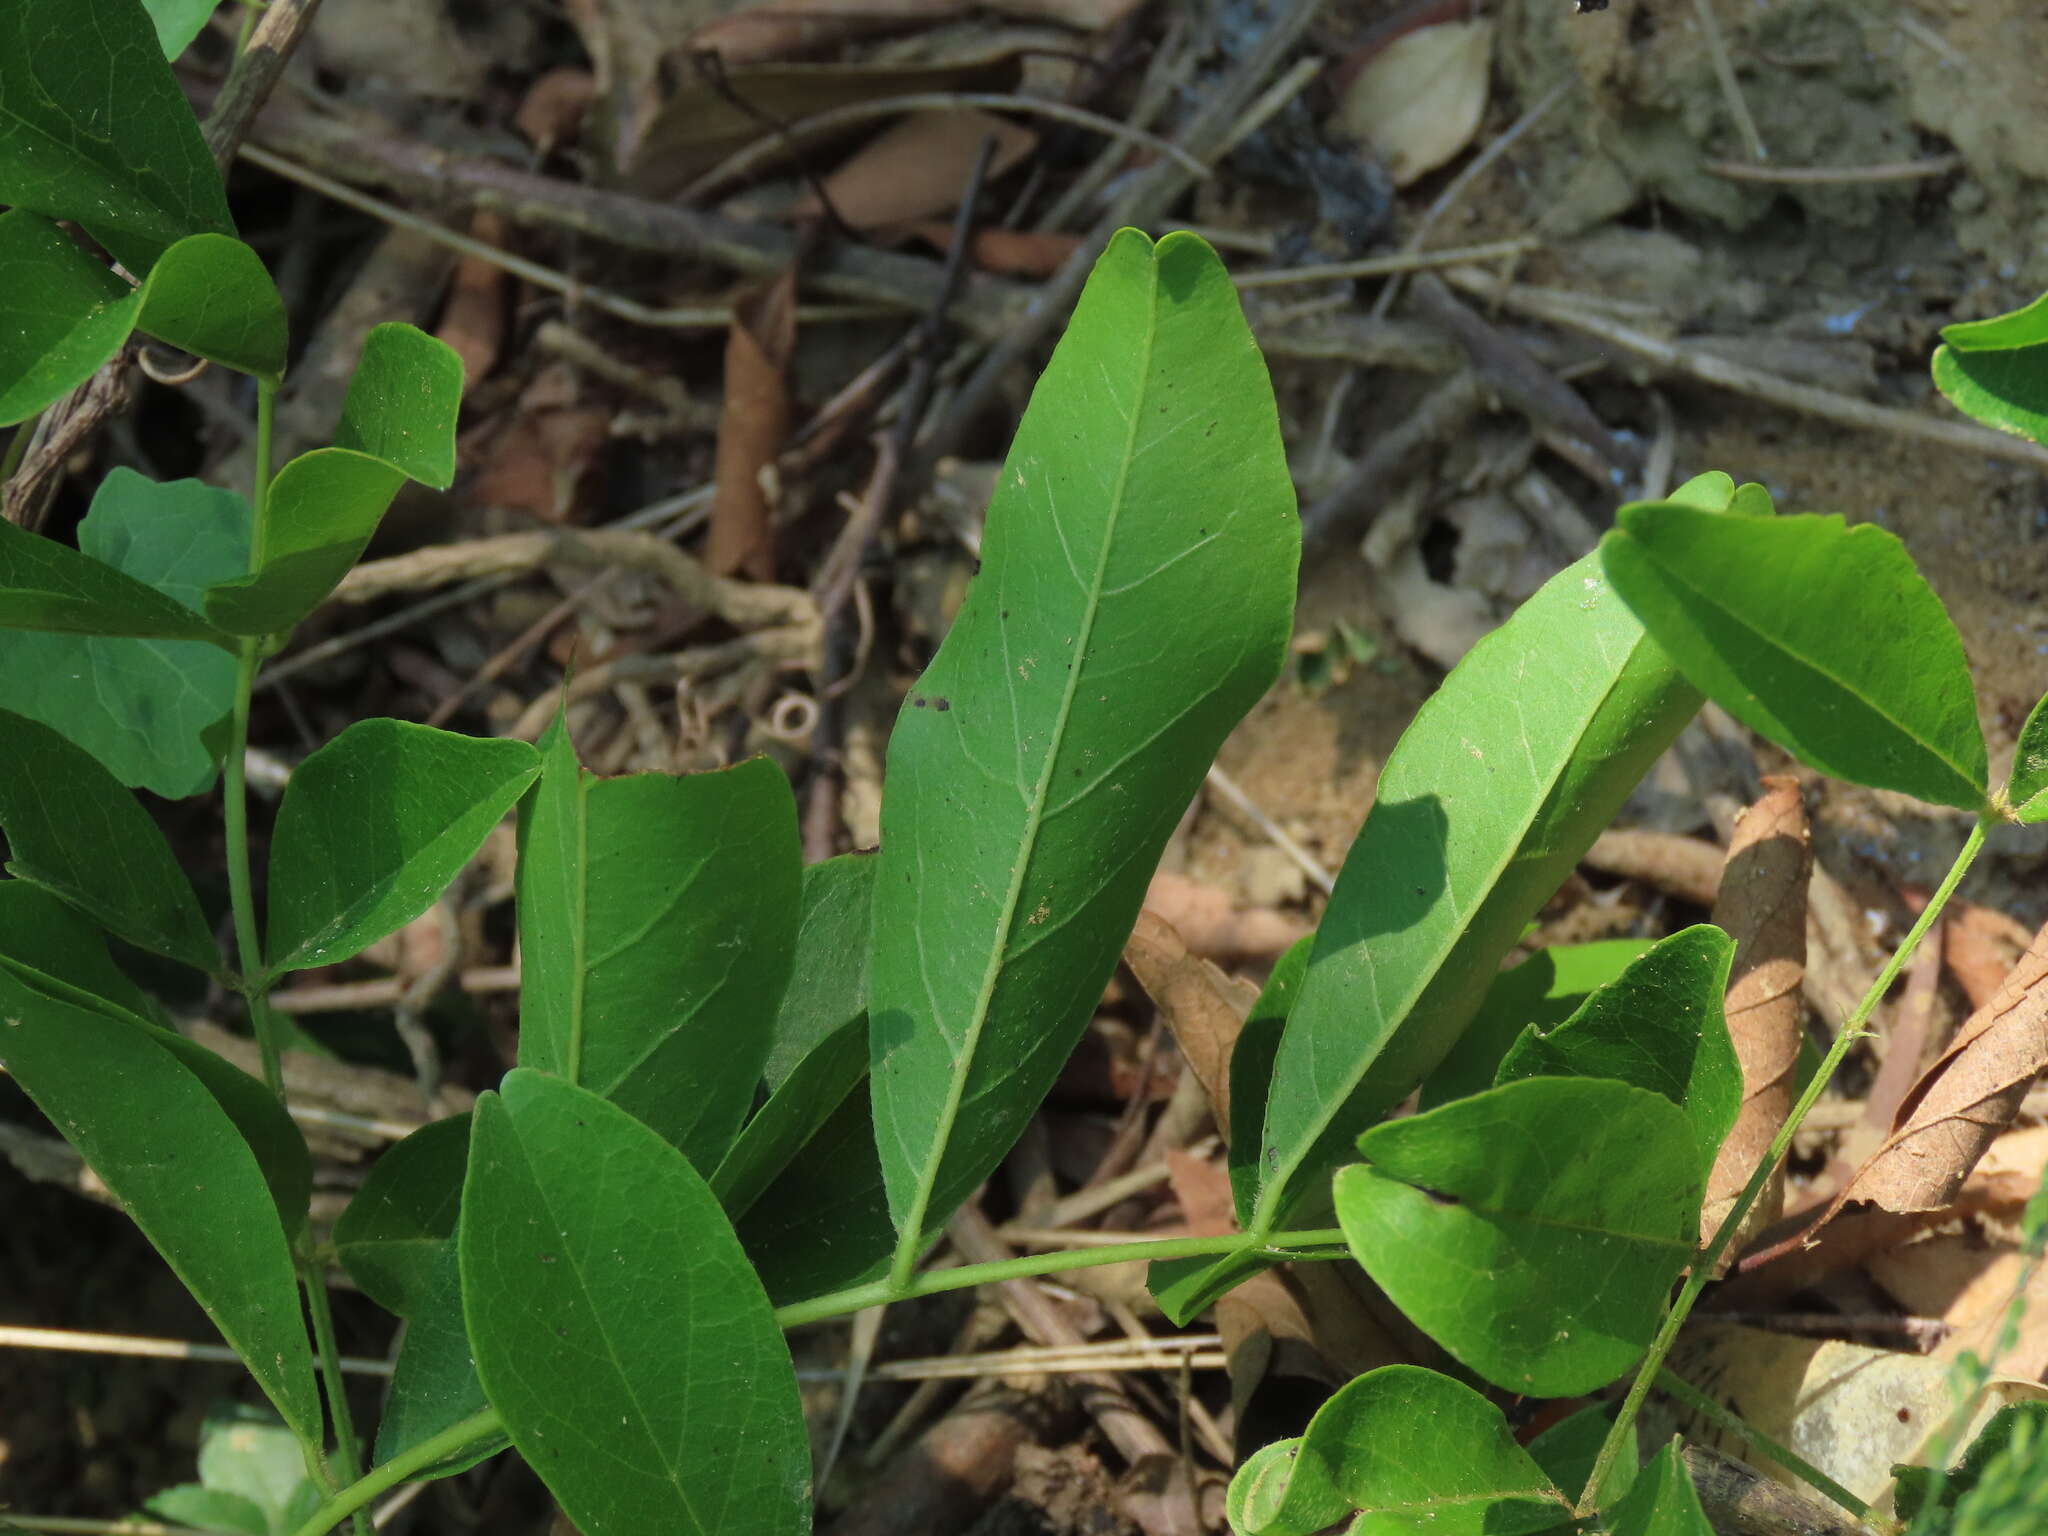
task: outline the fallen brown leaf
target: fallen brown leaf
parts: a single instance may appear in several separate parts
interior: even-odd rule
[[[705,542],[704,563],[716,575],[742,575],[756,581],[772,581],[775,573],[773,494],[764,482],[788,436],[791,410],[786,374],[796,341],[797,275],[793,266],[769,286],[735,300],[726,354],[724,407],[718,430],[715,466],[716,489]]]
[[[1999,1348],[1999,1336],[2022,1274],[2030,1265],[2017,1245],[1987,1244],[1977,1232],[1939,1232],[1921,1240],[1870,1256],[1863,1266],[1907,1313],[1945,1320],[1952,1330],[1931,1353],[1936,1358],[1953,1363],[1965,1350],[1983,1360],[1996,1354],[1997,1368],[2006,1375],[2037,1379],[2048,1366],[2048,1270],[2036,1268],[2027,1288],[2026,1305],[2017,1335],[2008,1347]]]
[[[1726,1019],[1743,1075],[1743,1096],[1736,1123],[1721,1146],[1709,1178],[1701,1219],[1701,1241],[1712,1238],[1782,1127],[1796,1097],[1802,1008],[1801,985],[1806,953],[1806,893],[1811,867],[1811,842],[1798,781],[1782,775],[1764,778],[1764,796],[1737,819],[1712,918],[1736,943],[1726,999]],[[1775,1219],[1783,1209],[1783,1170],[1772,1178],[1747,1218],[1744,1232],[1751,1233]]]
[[[692,48],[716,53],[729,65],[817,53],[855,38],[919,27],[972,10],[969,0],[786,0],[755,0],[750,4],[702,26],[688,39]]]
[[[505,327],[507,276],[499,265],[466,255],[457,262],[451,282],[449,297],[434,334],[455,351],[462,363],[465,395],[496,365],[502,347]],[[472,216],[470,233],[476,239],[492,246],[502,246],[506,237],[503,217],[485,210]]]
[[[2029,1085],[2048,1061],[2048,927],[2044,927],[1990,1000],[1971,1015],[1947,1052],[1926,1072],[1902,1104],[1891,1135],[1846,1188],[1842,1199],[1869,1201],[1891,1211],[1933,1211],[1948,1206],[1987,1147],[2011,1124]]]
[[[1037,134],[1019,124],[980,109],[960,108],[914,113],[883,131],[825,178],[822,190],[841,219],[853,228],[865,230],[901,226],[948,212],[957,205],[973,173],[984,140],[993,136],[997,145],[986,175],[992,181],[1013,167],[1037,146]],[[824,211],[816,191],[807,191],[792,208],[797,218],[812,217]]]
[[[988,227],[975,230],[969,239],[968,260],[978,269],[998,275],[1035,278],[1049,277],[1069,258],[1080,243],[1078,236],[1057,233]],[[917,223],[909,230],[912,236],[942,254],[951,251],[952,225],[939,221]]]
[[[1207,1093],[1217,1126],[1226,1134],[1229,1123],[1229,1062],[1239,1032],[1258,991],[1224,974],[1214,963],[1191,954],[1173,925],[1151,909],[1142,910],[1123,957],[1172,1032],[1185,1062]]]
[[[1944,912],[1943,958],[1974,1008],[1982,1007],[1994,997],[2000,984],[2030,944],[2030,930],[2009,915],[1978,904],[1953,900]]]
[[[579,67],[561,66],[545,72],[529,86],[514,114],[514,125],[534,148],[545,155],[574,137],[596,94],[596,81],[590,71]]]
[[[1492,21],[1453,22],[1419,28],[1396,39],[1364,66],[1342,97],[1328,125],[1338,135],[1370,145],[1398,186],[1405,186],[1447,162],[1469,144],[1483,115],[1489,91],[1493,27]]]
[[[482,455],[481,468],[468,493],[475,504],[523,512],[545,523],[564,524],[578,521],[583,491],[609,433],[609,413],[580,403],[574,368],[559,362],[542,369],[521,396],[514,414],[491,434]]]

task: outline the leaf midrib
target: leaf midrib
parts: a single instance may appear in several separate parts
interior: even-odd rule
[[[1137,390],[1129,411],[1124,448],[1120,456],[1107,525],[1086,596],[1086,609],[1075,639],[1075,664],[1069,669],[1037,781],[1027,805],[1026,830],[1000,911],[1000,922],[960,1051],[955,1052],[946,1098],[920,1176],[916,1194],[901,1229],[894,1267],[900,1272],[922,1250],[922,1231],[938,1176],[943,1167],[997,983],[1011,957],[1011,943],[1022,894],[1046,818],[1045,810],[1065,734],[1086,666],[1092,634],[1102,608],[1104,579],[1116,541],[1134,460],[1146,380],[1150,377],[1159,328],[1158,257],[1155,249],[1150,258],[1147,324],[1142,356],[1135,372]],[[920,934],[920,970],[924,964]]]

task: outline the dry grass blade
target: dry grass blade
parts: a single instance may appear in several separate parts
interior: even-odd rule
[[[1726,1002],[1727,1023],[1743,1073],[1743,1099],[1735,1125],[1721,1147],[1710,1176],[1701,1219],[1701,1241],[1711,1239],[1777,1135],[1796,1098],[1806,940],[1806,894],[1813,858],[1805,810],[1797,780],[1775,775],[1764,779],[1765,795],[1738,819],[1712,917],[1736,942]],[[1749,1231],[1775,1220],[1783,1206],[1782,1170],[1752,1207]]]

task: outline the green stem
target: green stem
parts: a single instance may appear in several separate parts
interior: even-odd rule
[[[4,453],[0,455],[0,485],[11,479],[22,462],[29,442],[42,417],[40,413],[17,425]]]
[[[1344,1239],[1340,1229],[1324,1229],[1271,1234],[1256,1242],[1240,1231],[1217,1236],[1144,1240],[1078,1251],[1066,1250],[914,1274],[906,1280],[884,1279],[781,1308],[775,1313],[778,1324],[787,1329],[887,1304],[984,1284],[1125,1262],[1222,1255],[1256,1248],[1279,1260],[1315,1257],[1299,1250],[1334,1247],[1342,1252]]]
[[[1748,1448],[1778,1463],[1861,1521],[1869,1518],[1868,1504],[1808,1462],[1666,1368],[1659,1367],[1656,1377],[1657,1388],[1727,1433],[1742,1439]]]
[[[364,1510],[372,1499],[441,1461],[458,1454],[474,1444],[503,1430],[503,1422],[494,1409],[487,1408],[420,1442],[377,1467],[322,1503],[295,1531],[292,1536],[321,1536],[345,1518]]]
[[[337,1442],[336,1459],[342,1481],[353,1486],[362,1475],[362,1457],[346,1393],[346,1385],[324,1274],[308,1257],[300,1255],[298,1264],[321,1368],[322,1382]],[[355,1536],[374,1536],[366,1511],[354,1511]]]
[[[1864,1037],[1864,1027],[1980,852],[1996,813],[1982,812],[1952,866],[1908,933],[1839,1031],[1832,1046],[1706,1249],[1695,1261],[1685,1283],[1648,1350],[1595,1463],[1577,1514],[1583,1517],[1593,1514],[1598,1491],[1627,1439],[1628,1432],[1679,1331],[1768,1180],[1788,1152],[1796,1132],[1855,1043]]]

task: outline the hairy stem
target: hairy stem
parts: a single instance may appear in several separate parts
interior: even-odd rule
[[[1686,1281],[1649,1348],[1588,1478],[1578,1513],[1582,1518],[1594,1513],[1597,1492],[1625,1443],[1628,1431],[1694,1304],[1717,1270],[1719,1262],[1770,1177],[1783,1160],[1798,1129],[1855,1043],[1865,1037],[1864,1027],[1982,849],[1994,812],[1982,813],[1946,876],[1898,947],[1841,1028],[1834,1043],[1713,1238],[1694,1263]]]

